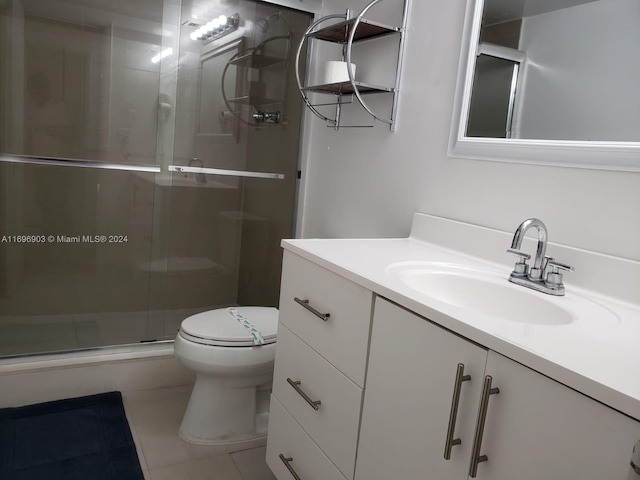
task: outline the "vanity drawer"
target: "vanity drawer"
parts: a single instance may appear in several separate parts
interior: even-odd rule
[[[278,480],[291,480],[296,477],[289,471],[283,459],[288,459],[288,464],[302,480],[346,480],[345,478],[314,442],[302,429],[273,395],[271,401],[267,449],[266,454],[266,462]]]
[[[362,389],[345,376],[285,327],[281,326],[279,330],[273,385],[273,394],[345,476],[351,479],[354,470],[362,394]],[[317,400],[322,403],[316,405]]]
[[[372,293],[366,289],[307,260],[290,252],[284,252],[279,321],[303,340],[322,356],[361,387],[364,386],[365,370],[369,336]],[[320,314],[329,314],[325,321],[307,308],[313,309]]]

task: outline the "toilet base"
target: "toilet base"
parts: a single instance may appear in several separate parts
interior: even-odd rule
[[[268,420],[268,410],[257,414],[258,400],[258,396],[268,395],[270,389],[260,388],[253,386],[240,387],[231,385],[224,379],[198,374],[178,435],[185,441],[196,444],[219,445],[241,443],[265,438]]]

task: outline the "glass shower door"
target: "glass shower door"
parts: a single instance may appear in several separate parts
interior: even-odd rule
[[[179,9],[171,17],[170,2],[141,6],[139,2],[86,1],[11,0],[0,3],[0,215],[0,357],[135,343],[151,339],[149,323],[150,282],[142,267],[151,260],[155,214],[155,175],[161,171],[162,146],[167,136],[162,130],[159,94],[163,86],[162,65],[151,60],[166,40],[160,32],[179,28]]]
[[[0,357],[72,350],[173,339],[182,319],[199,311],[231,305],[277,306],[281,263],[280,239],[293,235],[302,103],[296,87],[292,49],[311,22],[309,14],[268,3],[245,0],[229,3],[183,0],[113,2],[108,0],[8,0],[0,3],[0,264]],[[196,31],[221,16],[238,19],[231,29],[198,37]]]
[[[270,4],[245,0],[233,3],[233,7],[211,4],[194,18],[193,4],[183,3],[180,42],[180,64],[176,105],[176,138],[173,162],[168,168],[172,173],[171,199],[168,216],[167,284],[164,298],[165,336],[172,337],[186,315],[200,311],[232,305],[278,306],[281,260],[280,239],[293,236],[302,102],[295,83],[294,60],[295,47],[310,23],[311,15]],[[210,19],[235,19],[238,25],[201,34]]]

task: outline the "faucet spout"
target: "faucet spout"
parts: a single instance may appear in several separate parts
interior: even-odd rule
[[[507,252],[520,258],[519,259],[509,277],[510,282],[544,293],[559,296],[564,295],[565,289],[560,270],[573,271],[573,267],[556,261],[545,255],[546,251],[548,233],[545,224],[537,218],[529,218],[520,224],[514,234],[511,247]],[[530,255],[520,250],[524,237],[530,228],[536,228],[538,240],[535,259],[532,268],[527,263]],[[547,267],[551,267],[551,271],[547,272]]]
[[[511,245],[511,249],[519,250],[526,232],[531,228],[537,228],[538,242],[533,266],[531,275],[534,277],[539,274],[541,275],[545,266],[543,264],[546,252],[547,238],[548,235],[546,226],[542,221],[536,218],[529,218],[520,224],[516,230]]]

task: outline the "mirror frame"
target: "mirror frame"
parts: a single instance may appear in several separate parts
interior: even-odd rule
[[[448,156],[482,160],[554,166],[623,171],[640,172],[640,142],[587,141],[568,141],[525,139],[506,139],[471,137],[465,136],[471,96],[482,16],[484,0],[467,0],[452,120],[448,150]]]

